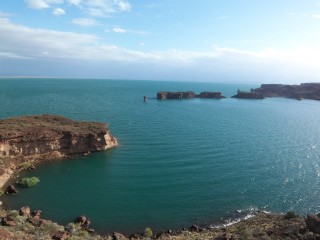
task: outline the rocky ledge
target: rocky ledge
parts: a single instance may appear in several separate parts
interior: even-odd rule
[[[0,188],[4,184],[20,164],[27,161],[34,163],[41,161],[61,158],[76,154],[86,154],[91,152],[107,150],[117,145],[117,139],[112,136],[107,125],[103,123],[76,121],[60,116],[44,114],[42,115],[15,117],[0,120],[0,158],[1,162],[0,175]]]

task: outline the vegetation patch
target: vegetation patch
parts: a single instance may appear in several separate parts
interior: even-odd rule
[[[19,165],[19,169],[23,170],[27,170],[32,167],[32,164],[29,162],[24,162]]]
[[[25,177],[27,178],[23,178],[17,183],[21,186],[27,188],[29,188],[34,186],[40,182],[40,179],[37,177]]]
[[[149,238],[153,236],[153,233],[151,229],[152,228],[146,227],[144,231],[144,236]]]

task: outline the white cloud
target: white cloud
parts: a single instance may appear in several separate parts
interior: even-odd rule
[[[118,27],[114,27],[112,30],[113,32],[118,33],[124,33],[127,31],[125,29]]]
[[[75,19],[71,22],[74,24],[86,27],[90,26],[94,26],[98,24],[97,23],[95,19],[89,18],[77,18],[79,19]]]
[[[125,33],[129,33],[141,35],[146,35],[149,33],[145,31],[134,30],[130,29],[126,29],[119,27],[113,27],[112,30],[113,32],[118,33],[124,34]]]
[[[320,14],[315,14],[311,16],[314,18],[320,20]]]
[[[65,14],[66,12],[61,8],[55,8],[52,13],[57,16],[60,16]]]
[[[69,3],[73,5],[79,6],[82,1],[80,0],[67,0],[68,2]]]
[[[48,3],[44,0],[26,0],[27,5],[29,8],[40,9],[48,8],[50,7]]]
[[[114,0],[120,11],[129,11],[131,10],[131,6],[129,2],[122,0]]]

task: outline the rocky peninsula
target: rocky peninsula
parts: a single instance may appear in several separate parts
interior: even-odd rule
[[[0,187],[2,187],[15,171],[19,170],[19,166],[24,162],[28,162],[33,164],[42,161],[57,159],[68,158],[73,155],[78,154],[86,154],[91,152],[107,150],[117,145],[117,139],[112,136],[107,125],[103,123],[76,121],[61,116],[44,114],[42,115],[15,117],[0,120],[0,158],[1,162],[0,175]]]
[[[295,99],[299,100],[303,99],[320,100],[320,83],[302,83],[299,85],[294,85],[272,84],[261,84],[261,87],[252,90],[253,93],[263,95],[263,97],[282,97]]]

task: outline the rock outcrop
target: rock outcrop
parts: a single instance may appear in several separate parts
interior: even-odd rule
[[[45,115],[28,116],[4,119],[0,120],[0,157],[7,157],[30,156],[40,154],[49,154],[54,152],[61,156],[106,150],[117,145],[117,140],[110,133],[106,124],[94,122],[85,122],[75,121],[64,117],[44,114]]]

